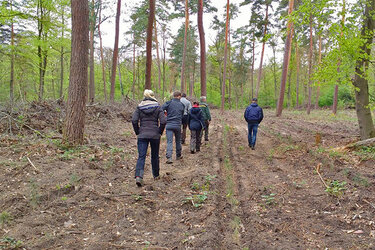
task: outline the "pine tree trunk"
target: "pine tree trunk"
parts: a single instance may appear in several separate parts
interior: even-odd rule
[[[375,10],[375,0],[371,0],[365,7],[365,21],[362,28],[361,36],[365,41],[360,50],[364,52],[365,56],[360,56],[356,63],[355,73],[353,84],[356,88],[355,94],[356,100],[356,110],[359,126],[361,140],[363,140],[375,137],[375,130],[373,121],[371,111],[369,107],[369,94],[368,79],[366,78],[366,74],[369,68],[369,62],[367,58],[370,58],[371,52],[371,45],[373,42],[373,36],[367,35],[373,33],[375,28],[375,21],[373,17],[373,13]]]
[[[254,96],[254,75],[255,59],[255,38],[252,43],[252,59],[251,76],[251,93],[250,102],[251,102]],[[254,35],[253,33],[253,37],[254,39]]]
[[[316,97],[315,105],[315,109],[318,109],[319,108],[319,104],[320,88],[320,80],[318,83]],[[319,65],[321,64],[322,52],[322,38],[320,34],[319,36],[319,59],[318,63]]]
[[[151,80],[152,60],[152,40],[153,28],[155,13],[155,0],[149,0],[149,9],[148,24],[147,31],[146,52],[146,62],[145,83],[145,89],[151,89]]]
[[[105,101],[107,104],[107,95],[106,78],[105,67],[103,51],[102,40],[101,32],[100,28],[101,22],[102,1],[100,0],[99,0],[99,15],[98,28],[98,32],[100,43],[100,51],[102,70],[103,88],[103,93],[104,95]]]
[[[185,69],[186,59],[187,41],[187,37],[189,26],[189,13],[188,4],[188,0],[185,0],[185,26],[184,41],[183,54],[182,58],[181,75],[181,92],[184,93],[186,92],[185,79]]]
[[[308,75],[309,79],[308,86],[308,101],[307,110],[307,114],[310,114],[311,110],[312,89],[312,65],[313,47],[313,41],[312,30],[313,18],[311,13],[310,16],[310,46],[309,50],[308,69]]]
[[[120,21],[121,9],[121,0],[118,0],[117,5],[116,20],[115,41],[113,53],[112,65],[111,78],[111,82],[110,99],[111,103],[114,103],[115,88],[116,72],[117,62],[118,58],[118,54],[119,32]]]
[[[203,24],[203,0],[199,0],[197,20],[199,33],[200,43],[200,66],[201,86],[201,96],[206,96],[207,94],[206,81],[206,55],[205,40],[205,36]]]
[[[94,10],[95,1],[93,0],[91,2],[91,6],[90,35],[90,52],[89,65],[90,69],[89,82],[89,103],[92,104],[94,103],[95,95],[95,85],[94,58],[94,33],[96,24],[95,19],[95,8]]]
[[[13,19],[11,22],[11,52],[10,71],[10,109],[12,113],[13,108],[14,98],[14,67],[15,59],[14,40],[14,28]],[[11,0],[11,11],[13,8],[13,4]]]
[[[275,104],[277,107],[277,84],[276,67],[277,66],[276,59],[276,46],[273,46],[273,60],[274,60],[273,64],[273,68],[274,84],[274,98]]]
[[[135,96],[135,91],[136,75],[136,62],[135,45],[135,41],[133,41],[133,73],[132,90],[132,97],[134,100]],[[134,40],[134,37],[133,38]]]
[[[122,81],[121,73],[120,62],[118,57],[118,64],[117,62],[118,68],[119,80],[121,92],[122,99],[124,99],[124,89]]]
[[[155,39],[155,40],[157,56],[158,75],[158,90],[162,89],[161,88],[161,76],[162,78],[161,69],[161,65],[159,51],[159,45],[157,31],[156,19],[155,17],[154,22]]]
[[[222,87],[221,106],[221,113],[224,113],[225,97],[226,79],[227,64],[228,46],[229,20],[230,19],[229,14],[229,0],[227,0],[226,20],[226,22],[225,38],[224,53],[224,57],[223,74]]]
[[[284,100],[285,88],[288,70],[289,64],[289,55],[292,37],[292,20],[289,20],[288,22],[286,42],[284,52],[283,68],[281,81],[280,88],[280,92],[278,101],[277,106],[276,114],[277,116],[281,116],[283,107]],[[289,0],[289,12],[288,10],[289,15],[291,14],[293,10],[294,0]]]
[[[258,98],[259,91],[262,74],[262,70],[264,54],[266,41],[267,30],[268,18],[268,11],[269,5],[267,4],[266,8],[265,21],[264,32],[262,48],[260,60],[260,64],[259,66],[257,82],[256,89],[255,97]]]
[[[38,27],[38,39],[39,45],[38,43],[37,51],[39,62],[39,90],[38,97],[39,101],[42,101],[43,99],[44,86],[43,71],[43,63],[42,50],[41,46],[42,40],[43,24],[41,21],[41,20],[43,16],[43,9],[41,0],[38,0],[37,7]]]
[[[73,145],[82,144],[84,140],[85,112],[85,108],[87,95],[88,65],[89,39],[89,10],[88,1],[75,0],[71,0],[71,16],[72,20],[71,51],[70,72],[69,85],[67,107],[64,130],[63,133],[63,142],[66,144]]]
[[[228,95],[229,109],[233,108],[232,107],[232,88],[231,75],[232,77],[230,64],[231,63],[230,54],[231,47],[230,42],[230,34],[231,36],[230,29],[230,19],[229,17],[228,26],[228,44],[229,48],[228,55],[228,78],[229,82],[228,89]]]

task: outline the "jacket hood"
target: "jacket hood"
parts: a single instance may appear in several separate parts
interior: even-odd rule
[[[198,107],[195,107],[191,108],[191,113],[194,114],[198,114],[200,112],[200,108]]]
[[[252,108],[253,107],[257,107],[259,105],[256,103],[251,103]]]
[[[148,114],[152,113],[159,107],[159,103],[154,99],[150,98],[145,98],[138,106],[138,107],[143,113]]]

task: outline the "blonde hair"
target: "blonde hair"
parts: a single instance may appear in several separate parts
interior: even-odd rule
[[[145,89],[144,93],[144,97],[146,98],[150,98],[155,99],[155,96],[153,91],[149,89]]]

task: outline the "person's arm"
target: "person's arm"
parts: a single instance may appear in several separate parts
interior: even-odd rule
[[[264,116],[263,115],[263,111],[261,107],[260,109],[260,116],[259,123],[261,123],[261,121],[262,121]]]
[[[159,134],[162,135],[166,125],[166,118],[162,109],[159,109],[158,120],[159,118]]]
[[[192,107],[192,105],[190,101],[188,103],[188,112]]]
[[[207,111],[208,117],[208,121],[211,121],[211,117],[210,110],[207,104]]]
[[[135,111],[133,114],[132,119],[132,123],[135,134],[138,135],[139,133],[139,110],[137,107]]]

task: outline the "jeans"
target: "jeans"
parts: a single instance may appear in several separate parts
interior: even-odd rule
[[[184,144],[186,139],[186,134],[188,123],[188,118],[187,114],[186,116],[184,115],[182,123],[182,128],[181,143]]]
[[[201,131],[202,130],[191,130],[191,135],[190,146],[190,150],[193,151],[197,150],[198,151],[200,150],[201,140],[201,135],[200,137]]]
[[[168,159],[172,158],[173,150],[173,134],[175,137],[176,151],[176,155],[177,157],[181,156],[182,149],[181,140],[181,127],[175,128],[167,128],[166,130],[167,144],[167,148],[166,155],[167,159]]]
[[[136,167],[135,177],[139,177],[143,178],[144,173],[144,169],[146,154],[147,154],[148,144],[150,144],[151,148],[151,159],[152,171],[153,177],[158,177],[159,175],[159,157],[160,139],[152,139],[138,138],[137,147],[138,145],[138,158],[137,162]]]
[[[248,123],[248,142],[250,146],[255,146],[256,141],[256,137],[259,124],[252,124]]]

